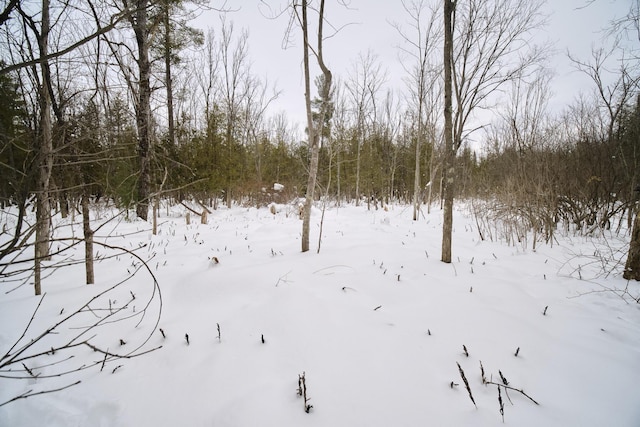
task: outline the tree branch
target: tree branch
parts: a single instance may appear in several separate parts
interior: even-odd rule
[[[0,404],[0,407],[20,399],[25,399],[29,397],[61,391],[81,383],[80,380],[68,385],[57,389],[54,389],[37,392],[33,392],[30,390],[22,394]]]

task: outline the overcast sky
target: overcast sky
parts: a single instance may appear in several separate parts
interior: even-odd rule
[[[326,17],[337,27],[351,23],[325,43],[325,58],[334,75],[345,79],[360,53],[365,53],[370,49],[377,55],[383,67],[388,73],[387,87],[392,87],[399,91],[405,88],[402,79],[406,74],[400,63],[398,47],[401,43],[401,38],[390,23],[395,22],[405,26],[410,20],[398,0],[349,0],[349,10],[334,0],[326,3]],[[589,82],[572,68],[566,54],[567,50],[577,58],[588,60],[592,46],[602,44],[603,31],[612,19],[626,15],[632,0],[549,0],[544,9],[549,15],[547,26],[539,30],[540,41],[555,52],[550,63],[555,75],[552,81],[554,96],[550,103],[551,108],[559,110],[560,106],[569,104],[582,91],[590,90]],[[245,28],[249,29],[249,47],[253,73],[259,76],[266,77],[281,90],[281,96],[271,105],[270,114],[285,110],[290,120],[303,123],[305,118],[301,43],[296,38],[294,46],[283,49],[283,39],[287,25],[287,16],[269,20],[265,15],[272,13],[265,4],[272,5],[274,11],[289,3],[285,0],[250,1],[246,0],[226,0],[227,6],[238,11],[230,13],[227,19],[233,21],[236,29]],[[218,13],[208,12],[198,19],[198,26],[219,26]],[[298,28],[293,35],[302,38]],[[222,4],[220,0],[211,4]]]

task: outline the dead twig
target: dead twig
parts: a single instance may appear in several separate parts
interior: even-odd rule
[[[487,384],[496,385],[505,388],[505,390],[512,390],[520,393],[527,398],[537,405],[541,405],[538,402],[528,395],[521,389],[518,389],[514,387],[504,384],[488,381]]]
[[[76,382],[68,385],[57,389],[46,390],[37,392],[32,392],[32,390],[28,390],[28,391],[22,394],[0,404],[0,407],[20,399],[25,399],[33,396],[56,392],[61,391],[81,383],[81,380]]]

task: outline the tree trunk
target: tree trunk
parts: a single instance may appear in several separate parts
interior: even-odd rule
[[[138,52],[139,83],[138,94],[138,103],[136,111],[136,122],[138,134],[138,152],[140,164],[140,173],[138,181],[138,200],[136,210],[137,216],[146,221],[148,217],[149,203],[151,140],[150,130],[151,120],[150,99],[151,95],[150,82],[151,65],[149,58],[150,37],[147,24],[148,0],[138,0],[133,27],[135,33]]]
[[[420,200],[420,185],[421,187],[420,178],[420,158],[421,154],[420,151],[421,147],[422,119],[422,88],[420,88],[420,96],[418,112],[418,129],[416,141],[415,160],[414,186],[413,207],[413,220],[416,221],[419,219]]]
[[[68,218],[69,212],[69,198],[67,190],[63,190],[59,195],[59,201],[61,217],[64,219]]]
[[[623,275],[623,278],[627,280],[635,280],[640,281],[640,221],[638,215],[638,208],[634,209],[636,213],[633,222],[633,226],[628,254]]]
[[[170,146],[175,145],[175,134],[174,113],[173,100],[172,77],[171,60],[173,43],[171,35],[172,35],[170,21],[170,5],[168,1],[165,1],[163,5],[164,31],[164,50],[165,72],[165,79],[167,102],[168,138]]]
[[[315,189],[319,152],[312,115],[311,105],[310,86],[309,51],[307,11],[307,0],[302,0],[303,55],[305,86],[305,104],[306,108],[310,159],[309,176],[308,176],[303,216],[303,223],[301,249],[303,253],[309,251],[310,229],[310,220],[311,210]]]
[[[231,181],[232,183],[231,170],[233,161],[232,158],[233,157],[232,146],[233,131],[232,127],[235,120],[235,115],[232,110],[230,116],[228,120],[226,133],[227,143],[227,162],[225,166],[226,171],[225,176],[226,183],[225,200],[227,208],[231,210],[232,204],[232,200]]]
[[[455,155],[453,143],[452,98],[452,67],[453,39],[452,16],[454,9],[453,0],[444,0],[444,117],[445,121],[444,130],[445,149],[443,173],[444,211],[443,226],[442,249],[441,261],[447,263],[451,263],[452,243],[452,221],[453,199],[453,179]]]
[[[85,246],[85,260],[86,280],[86,284],[94,284],[94,268],[93,245],[93,235],[94,233],[90,226],[90,222],[89,197],[85,189],[85,192],[82,196],[81,204],[82,208],[83,227]]]
[[[434,144],[432,141],[431,147],[431,151],[429,163],[429,177],[428,190],[427,209],[427,213],[430,214],[431,212],[431,208],[433,189],[433,182],[435,177],[434,164],[434,159],[435,155],[434,151]]]
[[[305,100],[307,117],[310,157],[309,174],[307,184],[305,206],[303,218],[302,243],[302,252],[306,252],[309,250],[310,230],[310,221],[311,209],[313,202],[317,176],[319,157],[319,131],[317,133],[314,125],[311,107],[310,84],[309,55],[307,9],[307,0],[302,0],[302,21],[304,45],[304,52]],[[324,6],[325,1],[321,0],[319,10],[318,22],[317,57],[318,64],[322,71],[325,80],[320,95],[322,102],[322,115],[324,116],[325,112],[325,107],[330,97],[332,77],[331,73],[324,63],[322,46],[323,40]],[[325,122],[322,116],[320,123]]]
[[[152,233],[153,235],[157,235],[157,222],[159,203],[159,198],[157,195],[154,199],[152,211]]]
[[[357,146],[356,169],[356,185],[355,189],[356,197],[356,206],[360,206],[360,180],[361,158],[361,148],[364,143],[364,132],[363,127],[361,124],[361,118],[359,117],[358,121],[359,123],[358,128],[359,126],[360,135],[358,138]],[[358,114],[361,115],[362,113]]]
[[[341,174],[341,167],[340,152],[340,148],[338,148],[337,157],[337,166],[336,164],[337,172],[336,170],[337,178],[337,205],[340,206],[341,204],[341,184],[340,180]]]
[[[322,238],[324,219],[326,209],[326,205],[329,198],[329,193],[331,184],[332,174],[332,154],[330,153],[329,157],[328,178],[326,186],[326,190],[324,196],[322,211],[320,222],[318,241],[317,252],[315,253],[320,253]],[[324,121],[320,122],[323,123]]]
[[[51,114],[51,95],[48,89],[49,73],[48,61],[42,61],[41,68],[40,103],[41,108],[40,115],[40,127],[38,159],[39,163],[38,175],[36,187],[36,232],[34,278],[34,285],[35,295],[41,295],[41,261],[49,259],[50,215],[49,187],[53,161],[52,129]],[[41,33],[38,39],[40,57],[46,57],[48,53],[48,39],[50,22],[49,7],[49,0],[42,0],[42,12]]]

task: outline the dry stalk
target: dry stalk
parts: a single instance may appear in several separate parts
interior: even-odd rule
[[[472,394],[468,381],[462,368],[458,362],[456,362],[459,370],[459,372],[467,390],[469,396],[473,404],[477,407],[476,403]]]
[[[512,390],[520,393],[527,398],[537,405],[539,405],[539,403],[531,397],[525,393],[522,389],[517,389],[508,385],[504,384],[497,383],[490,381],[486,384],[496,385],[500,387],[502,387],[506,390]]]
[[[303,397],[303,401],[304,409],[306,413],[310,413],[310,412],[313,407],[314,406],[307,403],[311,400],[307,396],[307,395],[305,372],[303,370],[303,374],[299,374],[298,385],[298,396]]]
[[[500,386],[498,386],[498,400],[503,423],[504,423],[504,408],[503,401],[502,399]]]

